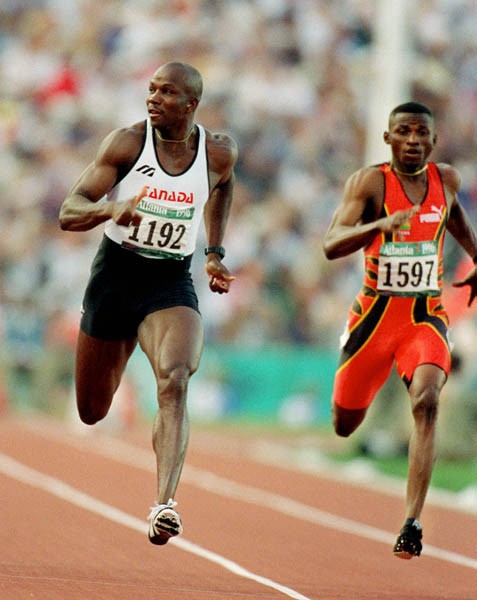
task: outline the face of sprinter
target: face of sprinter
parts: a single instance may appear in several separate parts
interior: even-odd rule
[[[430,115],[423,113],[399,113],[390,118],[389,131],[385,131],[384,138],[385,142],[391,146],[393,161],[397,168],[404,171],[414,172],[424,166],[428,157],[432,151],[436,142],[436,136],[434,130],[434,123],[433,119]]]
[[[194,111],[196,107],[197,102],[195,98],[191,98],[184,71],[171,65],[165,65],[157,70],[150,81],[149,88],[149,92],[146,101],[149,116],[153,127],[173,128],[187,120]]]

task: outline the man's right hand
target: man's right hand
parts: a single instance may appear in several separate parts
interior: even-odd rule
[[[136,208],[140,201],[147,193],[147,186],[145,186],[138,195],[126,201],[120,202],[112,202],[112,212],[111,217],[116,224],[122,226],[138,226],[142,220],[142,215],[137,212]]]
[[[402,226],[409,222],[412,218],[420,209],[420,205],[416,205],[411,208],[403,210],[399,210],[388,216],[378,220],[376,224],[378,225],[380,230],[384,233],[394,233],[398,231]]]

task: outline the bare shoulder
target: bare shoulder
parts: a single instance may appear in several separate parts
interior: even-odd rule
[[[384,185],[384,176],[381,170],[376,166],[367,166],[355,171],[348,179],[346,183],[346,191],[351,193],[353,196],[358,195],[362,197],[371,197],[382,192]]]
[[[232,169],[238,158],[238,148],[236,142],[230,135],[223,133],[214,133],[206,130],[206,144],[208,157],[211,170],[216,173],[221,174]]]
[[[142,147],[145,133],[145,125],[144,121],[135,124],[129,127],[115,129],[104,139],[98,152],[98,160],[119,166],[129,164],[135,160]]]
[[[439,163],[436,165],[440,174],[443,184],[455,193],[459,190],[461,183],[461,176],[458,170],[454,167],[446,163]]]

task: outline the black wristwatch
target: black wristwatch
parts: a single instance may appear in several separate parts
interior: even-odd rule
[[[225,249],[221,246],[209,246],[211,247],[206,247],[204,251],[205,255],[207,255],[213,253],[218,254],[222,260],[225,256]]]

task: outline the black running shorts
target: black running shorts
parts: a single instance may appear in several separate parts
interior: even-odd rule
[[[104,339],[123,339],[137,336],[138,327],[147,315],[159,310],[176,306],[187,306],[199,312],[198,302],[190,272],[192,254],[182,260],[168,259],[153,259],[141,256],[133,251],[123,248],[105,235],[92,264],[90,278],[84,295],[82,315],[80,327],[87,334],[93,337]]]

